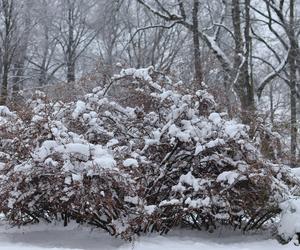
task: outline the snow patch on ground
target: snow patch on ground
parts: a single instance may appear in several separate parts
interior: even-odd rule
[[[154,234],[137,238],[131,243],[124,242],[121,240],[113,238],[98,230],[92,230],[89,228],[79,227],[74,224],[67,228],[53,225],[40,225],[18,229],[16,228],[10,228],[4,225],[0,226],[0,250],[40,250],[44,249],[77,250],[81,249],[88,250],[110,250],[114,249],[123,250],[158,250],[160,249],[167,250],[246,250],[250,249],[257,250],[282,250],[299,249],[291,243],[287,245],[281,245],[275,240],[271,240],[268,235],[264,234],[248,235],[244,235],[237,233],[228,232],[222,229],[212,234],[196,231],[190,231],[180,230],[173,232],[166,236],[161,236]]]

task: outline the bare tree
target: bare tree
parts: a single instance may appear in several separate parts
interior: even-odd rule
[[[296,13],[296,5],[294,0],[270,1],[264,0],[265,6],[265,12],[258,9],[257,7],[253,6],[252,7],[262,18],[261,22],[267,23],[270,32],[276,39],[277,43],[281,45],[282,50],[279,52],[275,51],[268,42],[261,37],[256,36],[257,39],[265,44],[270,51],[274,54],[279,63],[279,67],[273,67],[272,72],[258,85],[258,95],[261,96],[263,90],[267,84],[271,83],[272,80],[277,77],[281,77],[288,86],[290,90],[290,124],[291,132],[290,130],[291,140],[291,164],[295,165],[296,160],[297,138],[298,131],[297,126],[297,100],[300,96],[297,87],[297,83],[298,79],[297,72],[299,69],[298,60],[299,62],[299,44],[298,40],[299,32],[297,25],[295,13]],[[280,54],[284,54],[284,58],[280,58]]]
[[[57,33],[57,41],[62,48],[67,74],[67,81],[71,82],[75,81],[76,77],[76,63],[78,59],[93,41],[97,35],[96,29],[91,29],[91,25],[88,14],[91,9],[95,4],[95,1],[71,0],[60,0],[57,7],[60,9],[57,16],[57,22],[55,22],[55,26]]]
[[[0,30],[1,46],[0,53],[1,51],[1,58],[0,63],[1,61],[0,69],[1,67],[1,88],[0,105],[5,105],[8,97],[9,77],[9,73],[12,65],[12,61],[16,51],[18,43],[17,30],[17,18],[18,14],[15,0],[2,0],[1,2],[0,11],[2,24],[0,25],[4,28]]]
[[[17,93],[20,89],[20,84],[26,80],[25,73],[25,66],[28,49],[29,43],[29,39],[31,34],[32,28],[34,25],[32,21],[31,15],[32,11],[31,10],[34,4],[33,0],[27,0],[24,4],[24,8],[20,11],[21,19],[23,20],[22,24],[19,24],[19,30],[22,26],[22,30],[20,31],[22,39],[21,38],[16,49],[15,58],[13,64],[12,80],[13,84],[13,97],[17,96]]]
[[[40,0],[36,3],[37,5],[34,14],[35,25],[31,33],[31,41],[29,50],[26,58],[29,65],[27,72],[29,78],[37,82],[41,86],[57,81],[60,77],[55,77],[56,73],[64,66],[65,62],[61,59],[61,55],[58,44],[57,37],[57,30],[54,28],[55,10],[52,5],[53,5],[53,1],[45,0]]]

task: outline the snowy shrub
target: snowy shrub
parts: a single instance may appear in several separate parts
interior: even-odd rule
[[[278,234],[278,240],[282,243],[287,243],[291,241],[293,239],[295,240],[295,244],[299,245],[300,241],[300,237],[299,239],[300,233],[300,202],[299,198],[295,197],[294,199],[291,199],[284,202],[280,205],[281,210],[281,214],[280,223],[279,221],[277,236]]]
[[[88,223],[104,229],[113,235],[120,235],[128,240],[133,234],[154,231],[164,233],[177,226],[185,225],[200,229],[214,230],[220,223],[246,230],[257,229],[280,212],[281,208],[279,204],[289,196],[289,189],[295,182],[286,167],[273,164],[262,157],[259,151],[251,142],[248,135],[249,128],[232,120],[226,120],[226,114],[215,113],[215,100],[204,88],[196,92],[190,92],[180,83],[174,84],[169,78],[151,68],[123,70],[112,81],[114,88],[124,89],[125,83],[129,85],[126,93],[131,95],[132,99],[112,98],[110,89],[95,88],[92,92],[76,102],[51,102],[41,93],[37,93],[35,97],[28,101],[28,108],[11,112],[5,107],[0,107],[0,174],[0,209],[14,225],[45,221],[63,220],[66,226],[69,220],[75,220],[81,223]]]
[[[68,115],[73,116],[79,111],[78,105],[71,106],[60,103],[48,103],[43,93],[37,93],[36,99],[28,101],[30,116],[26,117],[19,116],[5,109],[5,116],[2,116],[1,132],[1,184],[0,195],[1,209],[12,223],[19,225],[43,220],[48,221],[63,219],[65,226],[70,219],[75,219],[79,222],[86,222],[102,228],[106,230],[113,235],[117,233],[114,223],[121,225],[126,218],[127,207],[124,201],[125,194],[131,194],[131,184],[125,175],[120,172],[109,149],[99,144],[92,144],[81,135],[74,132],[79,130],[79,126],[72,126],[66,121]],[[72,132],[65,126],[64,122],[72,127]],[[73,114],[70,110],[75,107]]]

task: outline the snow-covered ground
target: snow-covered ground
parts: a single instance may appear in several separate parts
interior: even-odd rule
[[[54,249],[65,250],[69,249],[104,250],[110,250],[114,249],[121,250],[176,250],[248,250],[281,250],[300,249],[292,243],[282,246],[274,240],[269,239],[266,235],[257,234],[257,235],[248,236],[237,234],[227,234],[223,231],[212,234],[190,231],[180,231],[174,232],[167,236],[161,236],[155,235],[145,236],[135,240],[134,243],[126,243],[120,240],[111,237],[98,231],[90,231],[86,229],[71,228],[67,229],[59,227],[36,227],[21,229],[12,229],[2,225],[0,228],[0,250],[33,250]]]

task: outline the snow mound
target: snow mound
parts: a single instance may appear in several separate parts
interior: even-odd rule
[[[288,242],[295,237],[297,233],[300,234],[300,199],[291,199],[287,201],[282,203],[280,207],[282,209],[280,221],[278,227],[278,235],[283,242]]]

